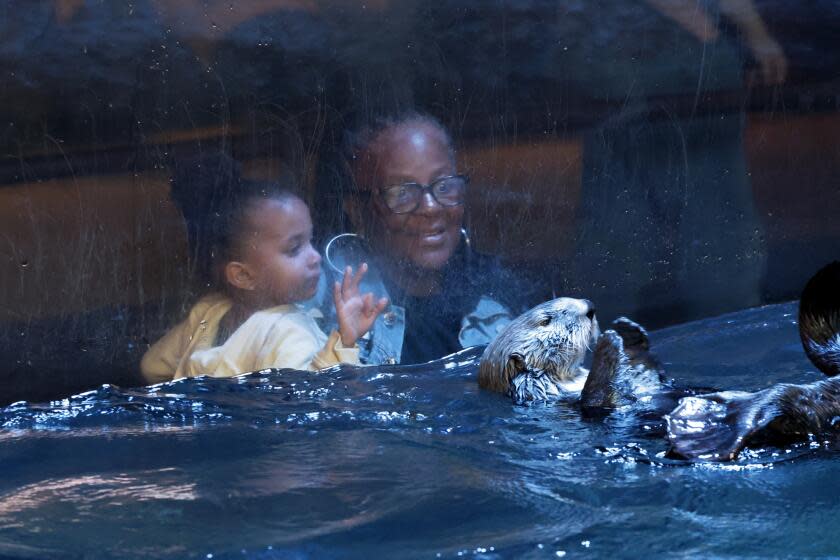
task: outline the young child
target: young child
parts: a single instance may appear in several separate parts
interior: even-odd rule
[[[307,205],[298,196],[271,183],[237,181],[223,199],[217,200],[206,224],[206,250],[217,291],[202,298],[192,309],[188,317],[152,346],[143,357],[141,368],[144,378],[150,383],[201,375],[227,377],[271,367],[315,370],[341,363],[359,364],[356,340],[368,331],[387,304],[386,298],[374,302],[372,294],[359,294],[359,284],[367,269],[365,264],[355,273],[348,267],[341,282],[336,282],[333,291],[339,330],[326,336],[316,323],[312,315],[296,304],[314,296],[319,282],[321,257],[312,245],[312,223]]]

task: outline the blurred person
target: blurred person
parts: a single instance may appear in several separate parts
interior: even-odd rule
[[[579,212],[580,233],[573,275],[576,292],[597,302],[602,318],[626,313],[650,325],[660,325],[760,304],[765,257],[762,227],[754,202],[743,147],[744,116],[741,98],[745,82],[744,57],[737,41],[724,31],[726,23],[733,23],[757,62],[766,85],[777,86],[787,78],[787,61],[750,1],[738,0],[698,3],[681,0],[649,0],[643,3],[598,2],[564,12],[563,17],[589,19],[590,36],[572,54],[571,78],[595,99],[605,100],[619,107],[584,137],[583,195]],[[716,99],[729,107],[703,106]]]

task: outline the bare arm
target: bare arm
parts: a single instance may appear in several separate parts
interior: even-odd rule
[[[314,13],[318,11],[318,4],[313,0],[253,0],[235,3],[225,0],[154,0],[154,3],[163,17],[174,23],[184,23],[197,26],[211,36],[222,36],[231,29],[244,22],[280,10],[302,11]],[[73,0],[61,0],[66,3]]]
[[[719,36],[719,31],[716,24],[709,16],[696,2],[687,0],[645,0],[646,3],[693,35],[702,42],[714,42]]]
[[[745,35],[769,37],[769,33],[759,13],[758,13],[752,0],[719,0],[719,4],[721,13],[733,21],[739,29]]]
[[[741,32],[755,59],[759,62],[764,82],[769,85],[780,84],[786,80],[788,69],[788,62],[781,47],[771,35],[757,10],[752,0],[718,0],[722,14],[732,20]]]
[[[780,84],[786,80],[788,68],[788,62],[780,46],[770,34],[752,0],[718,0],[722,15],[731,20],[743,35],[745,42],[760,65],[762,77],[765,83],[769,85]],[[646,3],[676,23],[704,43],[717,41],[720,33],[717,25],[696,2],[689,0],[645,0]]]

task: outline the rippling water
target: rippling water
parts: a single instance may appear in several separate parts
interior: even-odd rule
[[[47,404],[16,404],[0,410],[0,558],[325,558],[422,557],[538,558],[658,555],[706,557],[836,555],[840,550],[833,533],[840,520],[840,459],[827,444],[804,444],[788,449],[755,449],[730,465],[693,465],[665,459],[662,421],[616,414],[602,420],[582,419],[578,409],[564,404],[514,408],[504,397],[479,391],[475,379],[477,352],[466,351],[443,362],[417,366],[333,370],[321,374],[287,371],[259,373],[232,380],[208,379],[187,380],[135,391],[109,387]],[[779,381],[806,382],[820,377],[802,353],[796,329],[794,303],[755,309],[653,333],[653,344],[672,376],[688,384],[754,389]]]

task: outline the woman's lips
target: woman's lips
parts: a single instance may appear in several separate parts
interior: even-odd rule
[[[428,245],[437,245],[443,242],[445,237],[445,232],[440,232],[432,234],[427,234],[420,236],[420,240],[421,244]]]
[[[418,232],[414,235],[421,245],[438,245],[445,241],[447,234],[447,230],[444,228],[436,228],[434,229]]]

